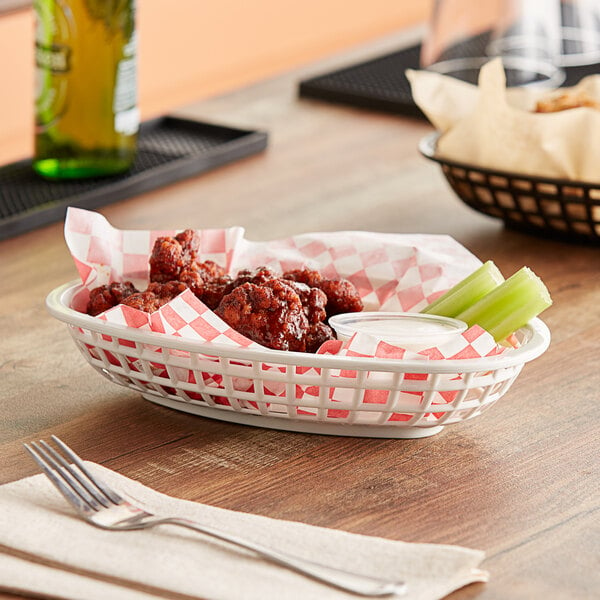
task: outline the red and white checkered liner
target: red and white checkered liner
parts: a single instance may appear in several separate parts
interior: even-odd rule
[[[479,327],[473,327],[449,344],[416,354],[359,333],[348,342],[326,342],[316,355],[267,350],[233,330],[188,290],[151,315],[125,306],[117,306],[96,318],[81,314],[92,288],[110,281],[133,280],[143,287],[148,278],[148,257],[157,236],[174,235],[174,231],[122,231],[114,229],[100,214],[70,207],[65,226],[65,236],[83,283],[67,290],[52,313],[71,324],[71,332],[89,363],[112,380],[142,392],[147,398],[192,412],[221,411],[208,416],[246,422],[241,416],[259,416],[260,425],[311,431],[310,424],[354,425],[343,433],[369,435],[369,431],[395,429],[394,437],[413,437],[433,433],[436,426],[463,420],[480,413],[504,394],[524,364],[518,361],[509,368],[494,368],[494,358],[507,351]],[[417,311],[477,268],[482,263],[449,236],[384,234],[361,232],[312,233],[269,242],[246,241],[241,228],[199,231],[202,256],[226,267],[229,272],[266,265],[280,271],[304,267],[317,269],[329,278],[345,277],[355,284],[368,310]],[[521,342],[526,342],[531,333],[521,333]]]

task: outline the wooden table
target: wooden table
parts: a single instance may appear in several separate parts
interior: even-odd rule
[[[416,150],[417,141],[432,128],[422,121],[297,99],[297,80],[399,46],[404,37],[398,36],[228,95],[191,106],[180,114],[239,126],[265,128],[271,135],[267,153],[101,210],[115,227],[131,229],[244,226],[250,239],[272,239],[302,232],[357,229],[387,232],[449,233],[482,260],[493,259],[505,274],[527,264],[544,279],[555,301],[544,317],[554,337],[550,348],[542,357],[527,365],[508,394],[480,418],[448,427],[437,436],[413,441],[320,436],[255,428],[201,418],[159,407],[93,373],[75,348],[64,325],[51,318],[44,309],[44,297],[53,288],[77,276],[64,241],[60,223],[0,243],[0,361],[2,412],[0,423],[0,484],[36,473],[36,467],[20,446],[24,442],[57,433],[86,457],[166,493],[228,508],[404,541],[458,544],[485,550],[491,582],[469,586],[451,595],[452,600],[477,599],[590,598],[599,593],[599,468],[598,401],[600,397],[600,248],[544,240],[504,229],[503,225],[464,206],[451,192],[437,165],[423,159]]]

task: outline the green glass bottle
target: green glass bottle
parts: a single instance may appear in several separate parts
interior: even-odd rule
[[[137,99],[135,9],[134,0],[34,0],[36,19],[36,125],[33,167],[38,174],[51,179],[81,178],[116,174],[128,171],[135,157],[139,124]]]

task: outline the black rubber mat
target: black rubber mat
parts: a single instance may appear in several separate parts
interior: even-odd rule
[[[358,64],[356,64],[299,82],[299,95],[303,97],[410,116],[424,118],[423,114],[413,101],[409,83],[405,75],[406,68],[419,69],[420,45],[405,48]],[[588,75],[600,73],[600,64],[565,68],[566,78],[562,86],[574,86],[580,79]],[[468,43],[476,47],[484,47],[488,43],[486,34],[473,39]],[[451,49],[443,58],[450,59],[457,55]]]
[[[112,177],[102,177],[78,180],[49,181],[40,177],[33,171],[30,160],[19,161],[0,168],[0,239],[11,237],[55,221],[63,220],[68,206],[92,209],[196,175],[266,149],[268,136],[265,132],[236,129],[207,123],[167,116],[142,123],[140,130],[137,155],[133,167],[127,173]]]

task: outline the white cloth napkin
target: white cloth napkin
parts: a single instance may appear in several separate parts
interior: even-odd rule
[[[100,599],[146,600],[156,597],[221,600],[276,600],[347,599],[357,597],[331,588],[230,546],[180,527],[163,526],[150,530],[126,532],[105,531],[92,526],[80,519],[46,477],[42,474],[0,486],[0,589],[47,595],[54,598],[95,600]],[[141,502],[151,511],[195,520],[308,559],[318,560],[359,573],[403,580],[409,585],[406,600],[438,600],[468,583],[487,580],[487,574],[477,568],[484,557],[484,552],[455,546],[405,543],[231,511],[167,496],[93,463],[85,463],[112,486]]]

